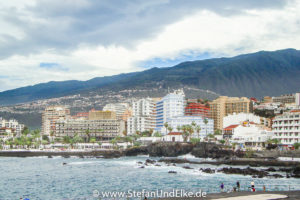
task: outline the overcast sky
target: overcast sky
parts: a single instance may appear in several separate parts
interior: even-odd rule
[[[54,80],[58,81],[71,79],[84,80],[96,77],[143,70],[153,67],[161,67],[172,66],[183,61],[235,55],[263,50],[275,50],[287,48],[300,49],[300,1],[294,0],[164,0],[98,0],[10,0],[0,2],[0,91]]]

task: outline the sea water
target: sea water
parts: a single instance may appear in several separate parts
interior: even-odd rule
[[[196,192],[200,190],[209,193],[213,193],[220,192],[220,185],[223,181],[226,190],[230,191],[235,186],[236,181],[240,181],[242,190],[249,190],[250,183],[253,179],[259,191],[264,184],[268,190],[300,190],[300,179],[288,178],[282,178],[278,179],[272,178],[252,178],[251,176],[235,175],[228,175],[221,173],[208,174],[200,171],[199,168],[211,168],[218,169],[226,166],[198,165],[189,165],[192,169],[185,169],[181,167],[187,164],[179,164],[175,166],[169,166],[164,163],[158,163],[162,166],[157,166],[153,165],[142,168],[138,162],[144,162],[148,157],[143,156],[139,157],[126,157],[111,159],[83,158],[72,157],[68,158],[56,157],[52,158],[42,157],[14,158],[0,157],[0,200],[6,199],[10,200],[23,198],[47,200],[76,199],[98,199],[94,197],[94,191],[102,192],[115,191],[158,191],[156,190],[170,191],[175,189]],[[177,174],[167,173],[175,170]],[[158,160],[160,158],[148,158]],[[247,167],[245,166],[233,166],[236,167]]]

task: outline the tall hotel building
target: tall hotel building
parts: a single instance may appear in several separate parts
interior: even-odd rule
[[[248,98],[244,97],[238,98],[239,97],[234,97],[220,96],[220,97],[216,99],[210,103],[210,114],[212,119],[214,119],[214,130],[218,129],[222,130],[223,126],[223,118],[226,116],[230,114],[237,113],[247,113],[252,112],[253,107],[251,102]]]
[[[46,107],[42,115],[42,135],[45,135],[50,136],[51,131],[52,132],[55,132],[56,126],[56,121],[63,118],[64,119],[70,117],[70,111],[67,107],[63,106],[49,106],[47,107]]]
[[[164,124],[168,119],[179,116],[184,116],[184,112],[185,96],[183,90],[176,90],[176,91],[167,95],[161,100],[157,102],[156,107],[156,128],[155,130],[159,132],[163,132],[164,130]]]
[[[130,135],[134,134],[137,132],[142,132],[147,131],[154,130],[156,126],[156,121],[155,117],[156,109],[155,111],[156,103],[156,99],[150,98],[144,98],[132,103],[132,109],[133,115],[127,119],[127,134]]]
[[[272,128],[274,133],[274,137],[272,138],[275,138],[279,140],[281,144],[286,145],[292,145],[296,143],[300,142],[300,110],[291,110],[293,111],[283,113],[282,115],[277,116],[273,119],[273,123]]]

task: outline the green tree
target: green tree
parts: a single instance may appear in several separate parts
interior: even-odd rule
[[[155,136],[153,137],[162,137],[161,133],[157,132],[156,131],[153,135]]]
[[[225,144],[225,139],[224,141],[223,139],[219,141],[221,144]]]
[[[171,127],[166,128],[168,129],[169,133],[172,132],[173,128]]]
[[[85,132],[85,142],[88,142],[90,139],[90,131],[88,128]]]
[[[221,135],[222,133],[223,132],[219,129],[216,129],[214,133],[214,135]]]
[[[198,126],[195,126],[195,130],[199,139],[200,139],[200,135],[201,129],[200,125],[196,125]]]
[[[48,136],[47,135],[43,135],[42,138],[42,140],[45,140],[49,142],[50,140]]]
[[[207,129],[208,119],[206,118],[204,118],[204,122],[206,131],[206,138],[207,136]]]
[[[54,139],[55,134],[53,130],[52,131],[51,129],[50,134],[51,141],[55,140]]]
[[[154,129],[152,127],[149,131],[149,136],[151,137],[153,135]]]
[[[69,136],[64,136],[63,139],[63,143],[65,144],[69,144],[71,141],[71,137]]]
[[[187,142],[189,138],[193,133],[194,131],[192,126],[190,125],[182,125],[181,127],[183,139],[184,139],[184,142]]]
[[[293,145],[296,150],[299,149],[300,145],[300,143],[294,143]]]
[[[22,131],[22,135],[23,135],[27,136],[30,132],[29,128],[25,126]]]
[[[176,128],[178,132],[179,131],[180,133],[181,129],[181,126],[179,124]]]
[[[94,144],[96,142],[96,138],[95,137],[91,137],[93,138],[90,138],[90,142]]]
[[[195,145],[196,144],[200,142],[200,138],[192,138],[191,137],[190,142]]]
[[[165,122],[164,125],[165,128],[168,135],[168,128],[169,126],[167,122]]]
[[[114,148],[117,143],[117,140],[115,138],[110,141],[110,142],[113,146]]]

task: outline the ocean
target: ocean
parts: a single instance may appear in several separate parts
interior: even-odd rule
[[[199,168],[221,168],[225,166],[199,165],[190,164],[191,169],[185,169],[181,167],[187,164],[179,164],[175,166],[169,166],[164,163],[158,163],[162,166],[146,166],[143,168],[136,162],[144,162],[147,158],[157,160],[160,158],[150,158],[146,156],[140,156],[136,157],[126,157],[111,159],[83,158],[73,157],[69,158],[55,157],[51,158],[43,157],[29,157],[25,158],[5,157],[0,158],[0,200],[26,199],[56,200],[105,199],[104,196],[108,192],[123,192],[127,194],[135,192],[140,193],[161,191],[170,192],[173,190],[182,190],[195,193],[199,191],[210,193],[220,192],[220,183],[224,183],[226,191],[231,191],[237,180],[241,182],[241,190],[248,190],[251,181],[254,181],[258,191],[265,185],[267,190],[300,190],[300,179],[288,178],[252,178],[251,176],[235,175],[228,175],[221,173],[208,174],[199,171]],[[167,172],[176,170],[176,174]],[[247,167],[245,166],[233,166],[236,167]],[[138,197],[135,199],[142,199]]]

